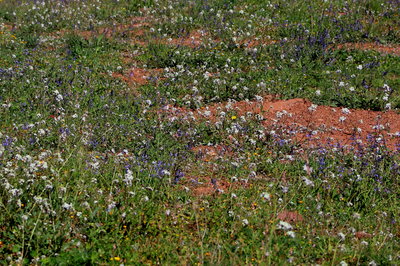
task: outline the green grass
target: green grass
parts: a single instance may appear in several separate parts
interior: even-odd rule
[[[340,146],[306,148],[278,123],[267,128],[255,113],[242,114],[226,107],[228,101],[255,100],[259,95],[273,94],[282,99],[307,98],[315,104],[384,111],[390,106],[397,113],[400,106],[400,56],[369,51],[335,49],[335,44],[362,41],[398,45],[396,3],[384,1],[346,2],[222,0],[200,1],[77,1],[22,1],[0,0],[0,226],[0,263],[7,264],[79,265],[84,264],[204,264],[208,265],[363,264],[395,265],[400,257],[399,152],[380,146],[379,132],[350,150]],[[133,67],[151,70],[162,68],[163,72],[144,85],[127,83],[113,77],[112,73],[129,74]],[[144,44],[136,43],[115,26],[128,24],[135,17],[143,17],[151,24],[141,27],[146,32],[139,38]],[[207,30],[203,45],[194,48],[171,44],[167,38],[189,38],[194,30]],[[278,215],[286,210],[300,214],[304,220],[290,223],[291,228],[284,228]],[[216,119],[198,116],[196,111],[217,103],[224,103],[224,107],[216,110]],[[212,159],[195,151],[198,146],[223,147]],[[166,106],[185,107],[177,114],[166,111]],[[111,35],[99,34],[101,27],[110,27],[115,31]],[[261,41],[253,47],[246,47],[245,42],[257,38]],[[357,232],[366,232],[366,238],[357,238]],[[262,45],[268,37],[276,43]],[[198,193],[206,186],[208,193]]]

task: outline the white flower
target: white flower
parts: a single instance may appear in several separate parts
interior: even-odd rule
[[[133,174],[131,170],[128,169],[126,174],[125,175],[125,179],[122,180],[128,185],[131,185],[132,183],[133,178]]]
[[[313,104],[307,109],[312,112],[316,110],[318,106],[319,105]]]
[[[62,209],[63,208],[67,210],[72,210],[73,208],[72,204],[65,203],[62,205]]]
[[[59,102],[63,100],[63,96],[60,94],[59,93],[56,97],[56,100]]]
[[[349,114],[350,112],[351,111],[347,108],[342,108],[342,113],[345,114]]]
[[[261,197],[265,200],[270,200],[271,199],[271,195],[269,193],[265,192],[261,193],[260,197]]]
[[[342,242],[343,241],[344,241],[346,237],[345,234],[344,235],[341,231],[340,233],[339,231],[338,236]]]
[[[2,156],[5,150],[4,146],[2,145],[0,145],[0,156]]]
[[[346,119],[347,118],[343,116],[342,115],[339,119],[340,122],[344,122]]]
[[[308,177],[303,177],[303,180],[307,186],[314,186],[314,182],[307,178]]]
[[[320,96],[321,95],[321,91],[319,90],[318,90],[315,92],[317,96]]]
[[[246,219],[243,219],[242,222],[243,226],[247,226],[249,223],[250,222]]]
[[[363,68],[363,66],[362,65],[358,65],[357,68],[357,69],[362,70]]]
[[[342,261],[338,264],[341,266],[347,266],[348,264],[344,261]]]
[[[391,90],[391,88],[386,84],[384,84],[383,87],[385,91],[386,92],[390,92]]]
[[[287,235],[293,238],[295,238],[295,232],[293,231],[289,231],[288,230]]]
[[[285,230],[289,230],[293,229],[292,225],[284,221],[280,221],[277,227],[279,229]]]

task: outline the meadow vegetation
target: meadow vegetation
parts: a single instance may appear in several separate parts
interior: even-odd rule
[[[0,0],[0,263],[18,265],[140,264],[273,265],[295,264],[312,265],[397,265],[400,260],[400,159],[400,132],[396,125],[400,119],[400,3],[396,1],[370,0],[361,1],[211,0],[82,0]],[[369,120],[374,122],[366,133],[349,124],[348,140],[316,138],[317,134],[329,129],[288,123],[291,113],[286,110],[275,112],[245,106],[261,106],[267,102],[284,101],[303,97],[311,103],[305,116],[319,111],[318,106],[328,106],[343,113],[338,122],[345,124],[350,114],[360,109],[368,110]],[[378,120],[388,113],[394,118],[389,121]]]

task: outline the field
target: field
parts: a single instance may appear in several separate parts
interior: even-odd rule
[[[350,1],[224,0],[0,0],[0,263],[6,265],[176,265],[400,265],[400,2],[377,0]]]

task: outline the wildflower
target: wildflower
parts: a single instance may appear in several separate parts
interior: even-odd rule
[[[232,116],[231,119],[234,120],[238,118],[236,116]]]
[[[349,114],[350,112],[351,111],[347,108],[342,108],[342,113],[345,114]]]
[[[126,183],[126,184],[130,186],[132,183],[133,178],[133,174],[131,170],[128,169],[126,174],[125,175],[125,179],[122,180]]]
[[[306,164],[303,166],[303,170],[307,172],[308,176],[309,175],[312,173],[313,169],[313,168]]]
[[[289,230],[293,229],[292,225],[287,222],[283,221],[280,221],[277,227],[279,229],[285,230]]]
[[[363,68],[363,66],[362,65],[358,65],[357,68],[357,69],[362,70]]]
[[[270,200],[271,199],[271,195],[269,193],[265,192],[263,192],[263,194],[262,192],[260,196],[265,200]]]
[[[313,104],[307,109],[311,112],[316,111],[316,110],[318,106],[319,105]]]
[[[343,241],[344,241],[346,236],[344,236],[346,235],[342,233],[340,232],[339,231],[338,236],[342,242]]]
[[[320,96],[321,95],[321,91],[319,90],[318,90],[315,92],[317,96]]]
[[[314,186],[314,182],[307,178],[308,177],[303,177],[303,180],[307,186]]]
[[[293,238],[295,238],[295,232],[293,231],[289,231],[288,230],[287,235]]]
[[[72,210],[73,208],[72,204],[65,203],[62,205],[62,209],[63,208],[67,210]]]
[[[249,223],[250,222],[246,219],[243,219],[242,222],[243,226],[247,226]]]
[[[386,92],[390,92],[392,89],[386,84],[384,84],[383,87],[385,91]]]

